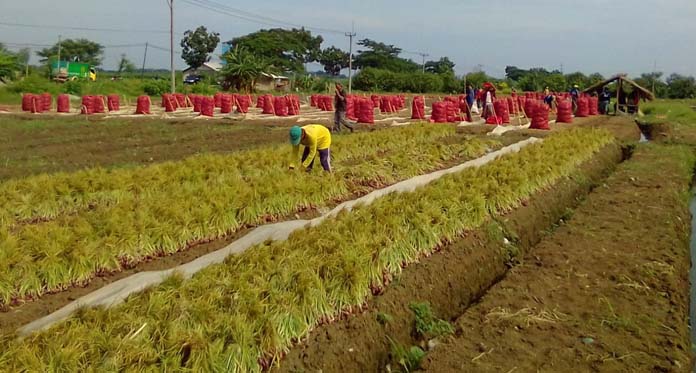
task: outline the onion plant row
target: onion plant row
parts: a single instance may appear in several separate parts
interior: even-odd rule
[[[70,174],[47,176],[11,182],[14,193],[3,197],[8,204],[4,211],[12,217],[0,229],[0,308],[17,301],[87,283],[96,276],[130,267],[144,260],[174,253],[197,243],[210,241],[238,231],[245,227],[262,224],[310,207],[320,207],[357,193],[440,168],[448,161],[476,157],[499,145],[497,141],[472,139],[468,141],[444,142],[443,138],[454,134],[453,127],[433,126],[415,126],[411,128],[380,131],[339,139],[334,146],[337,172],[333,174],[294,172],[286,170],[291,147],[269,148],[226,155],[207,155],[149,167],[114,171],[92,170]],[[17,217],[36,218],[39,210],[44,218],[28,223],[18,223]],[[36,184],[48,180],[45,192]]]
[[[479,168],[472,168],[442,178],[413,192],[387,195],[368,206],[363,206],[291,235],[287,241],[266,243],[203,270],[187,281],[174,277],[160,285],[130,297],[125,303],[110,309],[89,309],[52,328],[21,341],[8,340],[0,351],[0,364],[10,370],[115,371],[214,371],[252,372],[278,363],[291,347],[318,326],[362,307],[376,289],[381,289],[408,264],[416,262],[441,246],[480,226],[493,215],[516,208],[534,193],[550,187],[569,175],[601,148],[614,140],[607,132],[596,130],[569,130],[549,137],[542,143],[529,146],[517,153],[505,156]]]

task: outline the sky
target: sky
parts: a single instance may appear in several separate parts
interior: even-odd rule
[[[522,68],[539,67],[561,70],[566,73],[578,71],[608,75],[624,72],[634,75],[655,70],[696,76],[696,0],[418,0],[373,0],[345,1],[275,0],[254,1],[212,0],[227,6],[309,28],[349,31],[354,23],[356,39],[368,38],[398,46],[405,50],[430,54],[432,61],[447,55],[456,65],[455,69],[459,75],[479,68],[496,77],[503,77],[505,66],[512,65]],[[169,48],[169,9],[165,0],[132,0],[102,1],[88,0],[0,0],[0,41],[14,50],[27,43],[35,51],[62,38],[88,38],[106,46],[103,68],[115,68],[123,52],[138,66],[142,66],[145,41],[156,47]],[[223,41],[264,28],[274,27],[215,12],[193,5],[185,0],[174,0],[175,50],[180,50],[179,43],[184,31],[203,25],[212,31],[219,32]],[[149,48],[146,63],[147,68],[168,68],[170,55],[164,50]],[[317,32],[325,38],[323,47],[335,46],[347,50],[349,45],[348,38],[340,33]],[[117,29],[126,31],[95,31],[10,26],[1,23],[18,23],[34,25]],[[177,69],[185,67],[185,62],[175,55]],[[403,54],[420,64],[420,55]]]

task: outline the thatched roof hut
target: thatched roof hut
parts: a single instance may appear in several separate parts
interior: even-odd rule
[[[621,111],[629,113],[636,113],[638,110],[639,104],[641,100],[647,101],[651,101],[655,99],[653,92],[641,86],[634,81],[628,78],[627,74],[618,74],[601,82],[595,84],[582,91],[589,94],[601,92],[605,86],[607,86],[613,83],[617,83],[616,94],[617,108]],[[631,92],[627,94],[625,88],[629,88]]]

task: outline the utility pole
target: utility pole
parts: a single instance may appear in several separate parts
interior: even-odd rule
[[[144,54],[143,61],[141,72],[141,79],[144,75],[144,72],[146,64],[147,53],[148,49],[148,41],[147,43],[146,41]]]
[[[425,62],[426,57],[429,57],[429,54],[425,53],[424,53],[418,52],[420,53],[416,53],[422,57],[422,71],[424,75],[425,73],[425,66],[426,60]]]
[[[170,10],[170,59],[171,81],[171,93],[175,93],[176,89],[175,80],[174,57],[174,13],[173,0],[167,0]]]
[[[61,39],[61,35],[58,35],[58,56],[57,67],[57,71],[55,72],[56,76],[60,75],[61,65],[61,45],[62,41]],[[67,71],[67,66],[66,69]]]
[[[353,38],[357,35],[354,31],[354,22],[353,22],[351,31],[350,33],[346,33],[345,36],[349,37],[349,44],[350,42],[349,51],[349,70],[348,74],[349,78],[348,87],[348,93],[351,94],[352,92],[352,70],[353,54],[352,50],[353,46]]]
[[[655,94],[655,86],[657,78],[657,60],[655,60],[654,63],[653,75],[652,84],[652,90],[654,96]]]

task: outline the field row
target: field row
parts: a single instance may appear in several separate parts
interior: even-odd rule
[[[246,227],[276,220],[307,208],[323,206],[375,188],[443,167],[447,162],[477,157],[500,145],[498,141],[477,139],[450,141],[455,129],[441,126],[414,126],[407,128],[380,131],[337,139],[333,147],[336,172],[330,175],[287,171],[291,147],[271,147],[225,155],[204,155],[142,168],[111,170],[96,169],[70,173],[44,175],[11,181],[0,185],[2,225],[0,238],[0,307],[16,300],[61,290],[73,285],[86,283],[100,273],[119,271],[147,259],[173,253],[195,244],[219,238]]]
[[[344,213],[317,226],[297,232],[286,241],[260,245],[217,265],[204,269],[187,282],[175,277],[156,287],[130,298],[123,304],[111,309],[89,309],[47,331],[29,337],[21,342],[7,340],[0,352],[0,362],[10,369],[83,371],[154,370],[230,371],[241,372],[258,371],[264,366],[277,363],[293,344],[318,325],[363,305],[374,291],[388,285],[392,277],[399,274],[405,265],[416,262],[441,244],[454,240],[466,231],[477,228],[491,216],[514,208],[533,194],[556,183],[613,140],[607,132],[570,130],[548,137],[543,143],[526,147],[518,153],[503,157],[479,168],[471,168],[443,178],[411,193],[390,194],[367,206]]]

